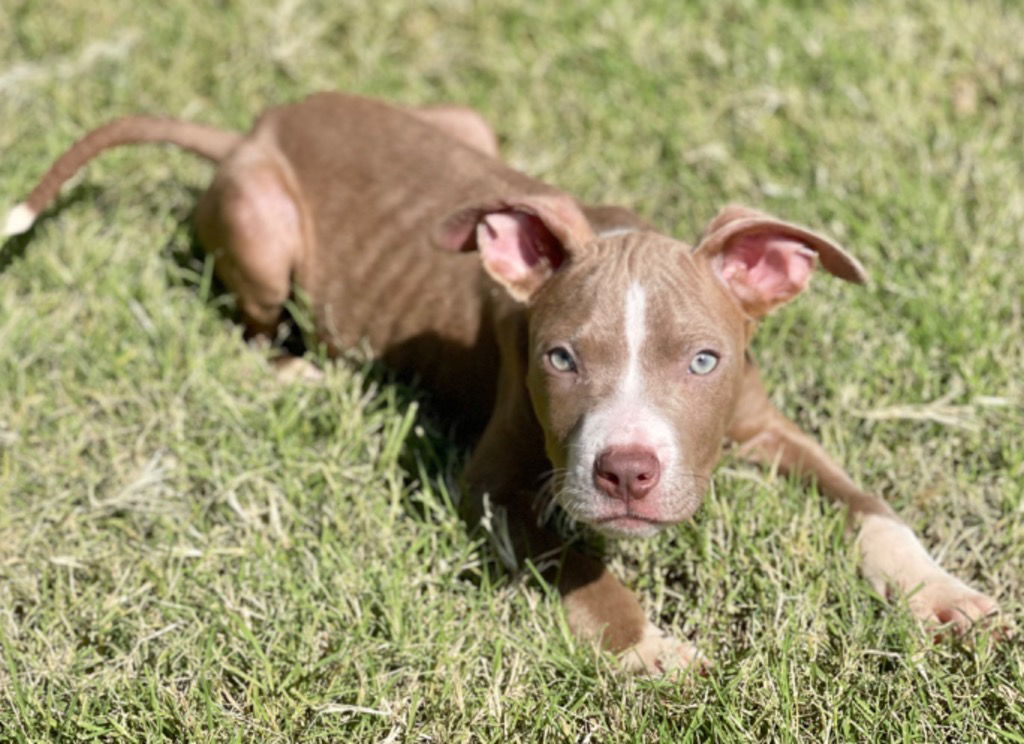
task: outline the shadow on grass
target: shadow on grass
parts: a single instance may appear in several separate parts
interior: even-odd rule
[[[461,471],[471,446],[483,428],[483,421],[461,422],[454,420],[444,401],[434,398],[413,376],[400,374],[383,362],[362,358],[356,353],[332,357],[316,337],[312,320],[302,304],[293,298],[284,309],[269,353],[310,358],[317,366],[344,365],[359,369],[360,393],[364,395],[388,395],[398,411],[407,411],[415,405],[416,411],[412,424],[419,436],[405,438],[396,463],[411,494],[417,482],[444,483],[446,492],[453,491],[455,476]],[[178,219],[178,227],[166,239],[161,252],[172,260],[167,273],[169,283],[189,289],[203,302],[225,320],[240,324],[240,318],[231,293],[213,271],[212,261],[199,240],[190,211]],[[410,516],[417,519],[429,519],[428,509],[423,505],[407,498],[406,507]],[[205,189],[186,187],[194,205]],[[458,504],[449,504],[454,513]],[[430,340],[418,339],[418,344]]]

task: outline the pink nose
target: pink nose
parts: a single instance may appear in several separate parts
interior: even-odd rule
[[[636,447],[612,447],[605,450],[595,459],[593,477],[595,485],[609,497],[625,501],[642,499],[657,485],[660,475],[660,463],[655,453],[648,449]]]

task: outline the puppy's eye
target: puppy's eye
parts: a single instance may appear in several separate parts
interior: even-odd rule
[[[546,357],[549,364],[555,371],[563,373],[575,373],[577,370],[577,365],[571,353],[565,347],[555,347],[547,352]]]
[[[708,350],[702,350],[695,355],[690,364],[689,369],[690,372],[697,375],[707,375],[715,369],[719,360],[719,356],[715,352]]]

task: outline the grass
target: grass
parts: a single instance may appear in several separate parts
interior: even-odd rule
[[[230,300],[210,288],[208,267],[192,257],[187,216],[211,168],[176,151],[138,147],[111,152],[88,168],[29,236],[0,245],[0,740],[438,741],[1024,741],[1024,654],[1020,640],[933,641],[901,607],[886,604],[857,576],[841,515],[796,483],[726,460],[695,523],[651,542],[611,546],[612,560],[666,627],[695,640],[716,662],[708,678],[678,683],[625,677],[612,659],[569,637],[556,598],[527,577],[503,574],[489,551],[469,538],[452,511],[448,485],[461,459],[442,422],[418,416],[413,392],[354,362],[332,366],[323,387],[279,386],[230,320]],[[889,498],[949,568],[1019,613],[1024,561],[1024,267],[1020,260],[1024,226],[1024,12],[1014,3],[878,2],[522,2],[299,0],[215,4],[9,0],[0,12],[0,206],[15,204],[74,137],[115,115],[145,110],[244,129],[262,108],[329,87],[411,102],[459,101],[477,107],[495,124],[510,162],[590,200],[629,204],[679,238],[692,240],[723,202],[745,202],[829,231],[861,258],[874,277],[865,290],[819,276],[810,293],[763,324],[754,347],[778,403],[844,461],[858,480]]]

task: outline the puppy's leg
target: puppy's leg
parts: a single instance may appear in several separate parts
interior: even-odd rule
[[[290,295],[292,277],[303,255],[308,254],[306,220],[296,185],[284,160],[257,141],[244,142],[223,161],[210,187],[200,200],[196,210],[197,233],[204,249],[214,257],[216,273],[235,296],[247,339],[259,343],[269,343],[275,339],[284,306]],[[282,380],[311,379],[320,375],[317,369],[300,359],[286,355],[273,360]]]
[[[942,569],[930,556],[910,529],[881,498],[861,490],[815,441],[779,412],[768,399],[756,368],[748,362],[740,401],[729,432],[730,438],[740,444],[739,455],[763,464],[777,464],[781,471],[798,474],[814,481],[825,495],[847,506],[851,523],[859,529],[857,540],[861,555],[861,571],[882,595],[894,588],[908,596],[911,609],[921,619],[943,623],[952,622],[960,632],[997,611],[998,607],[993,599],[972,589]]]
[[[499,157],[499,151],[497,137],[484,117],[471,108],[453,105],[434,105],[410,109],[410,113],[467,145],[489,156]]]
[[[707,659],[698,652],[695,646],[664,631],[647,618],[635,594],[621,583],[600,560],[567,549],[558,583],[564,603],[569,626],[577,636],[587,639],[599,638],[605,648],[619,654],[622,665],[629,671],[652,674],[673,674],[692,666],[706,667]]]

